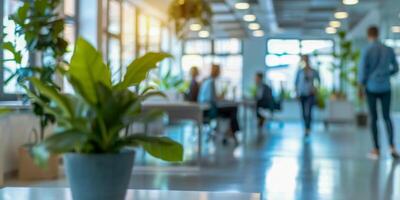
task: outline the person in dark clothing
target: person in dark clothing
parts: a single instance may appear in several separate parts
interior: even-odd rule
[[[190,75],[191,77],[189,89],[187,96],[187,100],[191,102],[197,102],[198,97],[199,93],[200,85],[198,81],[197,82],[197,78],[199,74],[198,68],[194,66],[190,69]]]
[[[261,109],[269,109],[272,113],[274,109],[274,103],[272,91],[271,87],[264,83],[264,77],[263,73],[259,72],[260,73],[257,73],[255,78],[256,86],[256,97],[255,95],[256,103],[256,107],[258,123],[258,127],[262,127],[265,122],[265,118],[261,113]]]
[[[359,82],[360,86],[359,93],[361,99],[364,95],[364,91],[366,93],[371,119],[371,131],[374,144],[374,148],[369,156],[375,159],[379,157],[380,153],[380,148],[378,130],[378,115],[377,106],[379,100],[381,104],[382,115],[386,125],[391,152],[392,157],[396,159],[400,158],[395,146],[394,137],[394,130],[390,114],[391,94],[391,89],[390,78],[399,71],[399,66],[396,59],[396,55],[393,49],[384,45],[378,40],[379,36],[379,29],[376,27],[370,27],[367,32],[368,37],[370,44],[363,54],[359,71]]]

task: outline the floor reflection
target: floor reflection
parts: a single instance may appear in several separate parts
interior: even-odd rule
[[[260,134],[250,128],[246,137],[241,134],[241,138],[248,138],[238,147],[231,146],[223,147],[220,142],[214,143],[204,141],[204,147],[202,163],[200,167],[196,165],[197,147],[197,137],[191,127],[170,128],[167,135],[184,144],[186,162],[182,164],[170,164],[158,161],[144,154],[138,157],[135,170],[132,176],[130,188],[139,189],[214,191],[232,191],[254,193],[252,192],[262,193],[264,200],[378,200],[400,200],[400,176],[399,163],[392,161],[388,156],[376,161],[366,159],[366,153],[370,150],[371,144],[367,131],[351,126],[332,126],[327,130],[320,124],[316,126],[310,139],[304,140],[300,123],[294,122],[287,122],[282,126],[269,126],[269,129],[265,128]],[[65,180],[43,182],[23,183],[16,181],[8,180],[7,185],[51,186],[62,187],[67,186]],[[383,143],[383,150],[388,149]]]

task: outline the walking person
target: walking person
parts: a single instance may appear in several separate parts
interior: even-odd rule
[[[391,89],[390,78],[399,71],[399,67],[394,50],[391,48],[386,46],[379,41],[379,29],[374,26],[368,29],[367,34],[370,43],[363,54],[359,71],[359,85],[360,83],[359,95],[364,95],[364,91],[366,94],[370,115],[371,121],[370,125],[374,147],[370,154],[369,154],[371,158],[378,158],[380,154],[380,149],[378,129],[378,112],[377,107],[378,101],[380,102],[382,115],[385,123],[388,136],[391,154],[393,158],[398,159],[399,155],[396,149],[394,139],[394,129],[390,115],[391,97]]]
[[[297,96],[300,101],[301,106],[302,110],[302,114],[304,125],[305,130],[304,132],[306,137],[310,135],[312,123],[312,115],[313,109],[315,102],[315,97],[317,90],[317,88],[320,83],[320,77],[318,71],[311,67],[310,60],[308,55],[303,55],[301,59],[304,66],[303,68],[299,70],[296,76],[295,85]]]

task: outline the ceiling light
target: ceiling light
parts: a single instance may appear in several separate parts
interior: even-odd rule
[[[256,20],[257,19],[255,15],[251,14],[248,14],[243,16],[243,20],[247,22],[252,22]]]
[[[198,36],[202,38],[206,38],[210,36],[210,33],[207,31],[200,31],[198,34]]]
[[[191,24],[190,26],[190,30],[193,31],[200,31],[202,28],[203,27],[199,24]]]
[[[235,8],[239,10],[245,10],[250,8],[250,4],[248,3],[243,2],[239,2],[235,4]]]
[[[254,38],[255,37],[263,37],[265,35],[264,32],[265,31],[259,30],[255,31],[253,33]]]
[[[341,27],[341,22],[339,21],[331,21],[329,24],[330,27],[337,28]]]
[[[354,5],[360,2],[358,1],[360,0],[343,0],[343,4],[348,5]]]
[[[336,28],[332,27],[327,27],[325,30],[326,33],[329,34],[336,34],[337,30]]]
[[[256,23],[250,23],[248,27],[250,30],[257,30],[261,28],[260,24]]]
[[[393,33],[400,33],[400,26],[392,26],[391,29]]]
[[[348,18],[349,14],[347,12],[339,11],[341,12],[337,12],[334,14],[335,18],[340,19],[344,19]]]

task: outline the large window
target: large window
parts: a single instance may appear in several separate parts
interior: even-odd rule
[[[319,71],[321,78],[321,85],[326,88],[331,89],[333,88],[333,75],[331,70],[333,59],[332,53],[334,48],[334,44],[332,40],[309,40],[287,39],[271,39],[267,41],[266,67],[268,67],[267,74],[268,80],[274,89],[278,91],[283,89],[290,92],[294,95],[294,83],[297,72],[300,68],[301,55],[310,55],[312,66]]]
[[[15,42],[17,45],[17,50],[21,50],[23,54],[22,66],[27,66],[29,58],[29,52],[24,51],[26,44],[23,36],[17,36],[14,34],[15,28],[15,23],[9,19],[9,15],[15,12],[20,4],[17,0],[4,0],[1,18],[2,24],[2,30],[5,34],[4,38],[2,35],[2,42]],[[20,94],[23,90],[18,85],[15,79],[10,80],[7,84],[4,84],[16,70],[19,66],[14,62],[6,61],[14,58],[10,52],[6,51],[0,51],[1,56],[4,61],[1,65],[2,66],[1,71],[1,80],[2,86],[0,89],[2,99],[8,100],[12,100],[16,98],[16,94]]]
[[[242,56],[242,43],[240,39],[232,38],[227,39],[205,40],[189,40],[184,43],[184,55],[182,58],[182,67],[185,78],[189,80],[189,71],[191,67],[195,66],[199,68],[200,74],[200,79],[202,80],[208,77],[210,72],[210,68],[213,63],[221,65],[221,77],[216,86],[221,90],[226,90],[228,99],[240,98],[242,94],[242,69],[243,65]]]

